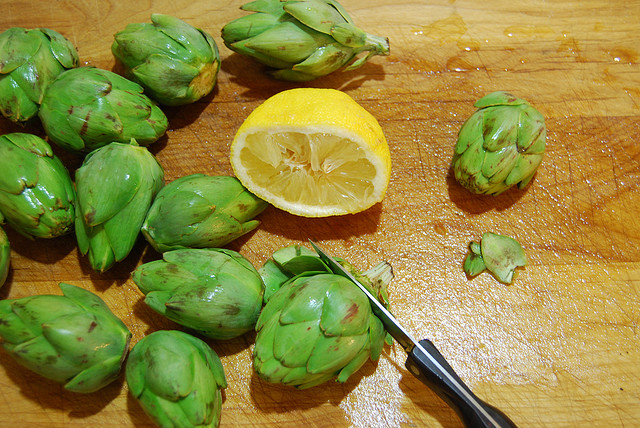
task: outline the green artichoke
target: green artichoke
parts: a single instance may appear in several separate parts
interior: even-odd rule
[[[472,277],[477,275],[487,269],[497,279],[501,282],[508,284],[512,283],[517,267],[521,267],[527,264],[526,256],[519,242],[511,237],[490,233],[483,233],[481,243],[471,242],[469,245],[470,252],[466,258],[463,267],[466,274]]]
[[[223,249],[182,249],[163,253],[163,260],[153,261],[139,266],[133,273],[133,279],[141,292],[145,294],[145,303],[153,309],[169,319],[208,337],[216,339],[230,339],[241,335],[254,328],[262,306],[264,288],[260,275],[247,259],[235,251]]]
[[[77,203],[75,231],[80,251],[83,255],[88,255],[92,268],[99,272],[104,272],[116,262],[123,260],[131,251],[139,235],[141,226],[154,197],[164,184],[164,171],[154,156],[144,147],[138,146],[133,139],[130,144],[114,143],[104,146],[88,154],[80,168],[76,172]]]
[[[57,32],[46,28],[28,29],[17,27],[12,27],[0,34],[0,111],[3,116],[16,123],[22,123],[37,115],[46,88],[59,74],[68,69],[77,67],[79,60],[76,49],[70,41]]]
[[[13,133],[0,136],[0,168],[3,172],[0,176],[0,212],[10,226],[22,235],[30,237],[51,238],[63,235],[73,230],[75,215],[75,205],[76,193],[68,171],[46,141],[35,135],[23,133]]]
[[[166,185],[157,195],[148,213],[141,230],[148,242],[159,252],[182,248],[204,248],[221,247],[259,226],[259,221],[252,219],[266,208],[268,204],[245,189],[238,179],[230,176],[208,176],[201,173],[182,177]]]
[[[144,87],[147,94],[161,104],[173,106],[192,103],[210,93],[215,86],[220,64],[218,49],[214,39],[207,33],[175,17],[161,14],[151,14],[152,24],[144,23],[129,24],[125,29],[113,35],[115,40],[111,47],[113,54],[124,66],[126,76]]]
[[[0,287],[4,284],[7,278],[9,270],[10,264],[10,244],[7,236],[4,230],[0,226]],[[1,213],[0,218],[1,220]]]
[[[269,67],[276,69],[272,74],[275,78],[291,81],[308,81],[326,75],[346,66],[345,70],[351,70],[360,67],[373,55],[389,55],[389,40],[385,38],[369,34],[354,25],[346,10],[336,0],[255,0],[244,5],[240,8],[254,13],[229,22],[222,30],[222,38],[227,47],[236,52],[253,58]],[[367,52],[366,56],[355,59],[360,52]]]
[[[168,126],[168,120],[160,108],[144,94],[141,86],[113,72],[92,67],[80,67],[64,72],[47,88],[38,114],[50,140],[68,151],[86,153],[113,142],[127,143],[134,138],[140,145],[146,146],[158,140],[165,132]]]
[[[519,189],[524,189],[533,177],[543,157],[545,149],[546,130],[544,117],[524,100],[502,91],[498,91],[485,96],[474,104],[478,109],[463,125],[459,132],[452,163],[452,167],[456,180],[472,193],[498,195],[516,184]]]
[[[122,321],[115,316],[98,296],[87,290],[69,284],[59,283],[64,296],[54,295],[40,295],[0,301],[0,335],[4,349],[20,364],[40,375],[63,384],[65,389],[76,392],[89,393],[106,386],[117,378],[128,350],[131,333]]]
[[[221,361],[215,352],[203,341],[184,332],[172,330],[154,332],[141,339],[130,352],[125,369],[127,382],[130,392],[139,402],[148,416],[160,427],[219,427],[222,404],[221,388],[226,388],[227,384]]]
[[[293,251],[289,248],[288,255],[281,253],[280,261],[275,261],[266,269],[260,269],[266,283],[281,275],[285,277],[301,272],[287,280],[268,300],[261,313],[256,325],[257,335],[253,352],[254,369],[260,377],[270,382],[286,384],[301,389],[313,387],[336,377],[338,382],[344,382],[365,363],[367,359],[377,360],[386,341],[391,342],[381,321],[374,315],[367,297],[358,287],[345,277],[331,273],[327,267],[323,267],[311,254],[293,247]],[[392,278],[391,267],[384,262],[363,274],[358,274],[360,280],[386,305],[386,286]],[[356,273],[348,263],[341,261],[347,268]],[[274,275],[274,266],[281,270]]]

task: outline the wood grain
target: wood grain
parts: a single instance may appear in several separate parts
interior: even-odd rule
[[[153,11],[175,15],[209,32],[217,40],[223,63],[215,93],[191,106],[165,109],[171,126],[165,137],[151,148],[165,168],[167,182],[190,173],[232,174],[227,155],[234,133],[251,110],[272,94],[297,86],[334,87],[350,94],[379,120],[392,149],[392,179],[385,201],[362,213],[338,218],[304,219],[270,208],[260,215],[261,228],[229,245],[259,266],[280,246],[316,239],[335,255],[345,256],[364,269],[385,258],[393,265],[396,277],[390,289],[393,312],[418,337],[430,337],[462,377],[479,396],[502,409],[521,427],[635,426],[640,418],[640,341],[637,330],[640,317],[640,65],[640,1],[505,1],[435,0],[431,1],[343,0],[356,23],[369,32],[391,38],[391,56],[374,58],[357,72],[337,73],[300,86],[267,78],[260,65],[231,52],[221,43],[220,28],[244,13],[238,9],[242,1],[28,1],[1,2],[0,31],[13,26],[53,28],[76,44],[83,64],[112,69],[115,65],[110,49],[113,34],[130,22],[146,22]],[[252,333],[231,341],[208,341],[223,360],[229,383],[223,407],[222,426],[298,427],[459,426],[457,417],[441,400],[404,370],[405,353],[397,346],[386,347],[378,363],[369,363],[344,385],[329,383],[307,391],[298,391],[261,381],[251,372]],[[475,197],[457,185],[448,170],[458,129],[474,110],[473,101],[494,90],[508,90],[531,102],[546,117],[548,130],[547,152],[534,182],[526,191],[510,191],[498,197]],[[70,235],[50,241],[29,241],[7,229],[12,247],[12,266],[8,282],[0,292],[2,298],[59,292],[57,282],[65,281],[98,293],[133,332],[133,343],[152,331],[178,327],[147,308],[129,274],[139,264],[160,257],[141,240],[128,258],[103,275],[93,273]],[[74,394],[21,368],[5,353],[0,351],[0,425],[65,427],[78,426],[152,426],[138,404],[130,397],[123,379],[91,395]],[[522,242],[530,262],[511,286],[503,286],[486,274],[468,280],[460,268],[470,242],[486,231],[507,234]],[[44,135],[38,123],[22,128],[1,120],[0,133],[23,131]],[[56,150],[73,172],[82,159]]]

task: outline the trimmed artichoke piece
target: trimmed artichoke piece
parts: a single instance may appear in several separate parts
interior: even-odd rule
[[[139,145],[146,146],[158,140],[165,132],[168,126],[168,120],[160,108],[144,94],[141,86],[113,72],[92,67],[80,67],[62,73],[47,89],[38,114],[49,139],[59,146],[71,152],[87,153],[112,142],[128,143],[134,138]]]
[[[332,273],[331,269],[324,262],[314,250],[297,245],[292,245],[278,249],[273,253],[270,259],[265,262],[259,271],[265,285],[265,294],[264,298],[265,304],[277,290],[286,282],[296,276],[303,275],[308,276],[323,273]],[[388,262],[383,262],[364,272],[359,271],[345,259],[337,258],[335,260],[339,263],[363,284],[381,302],[388,308],[389,302],[387,291],[387,286],[393,278],[392,269]]]
[[[165,186],[157,195],[146,217],[141,230],[148,242],[159,252],[183,248],[218,248],[253,230],[259,225],[259,221],[253,219],[269,205],[245,189],[238,179],[230,176],[209,176],[202,174],[194,174],[179,178]]]
[[[145,294],[145,303],[160,314],[177,323],[208,337],[216,339],[230,339],[241,335],[253,329],[261,311],[264,288],[260,275],[247,259],[235,251],[223,249],[182,249],[163,253],[163,259],[141,265],[133,273],[132,277],[141,292]]]
[[[68,171],[46,141],[35,135],[24,133],[10,133],[0,137],[0,190],[0,213],[14,230],[27,237],[53,238],[72,232],[74,224],[76,192]]]
[[[320,271],[325,263],[314,261],[310,250],[293,246],[277,251],[271,261],[266,262],[261,272],[267,281],[278,282],[278,276],[285,282],[277,287],[266,303],[256,325],[257,336],[253,353],[254,369],[260,377],[270,382],[290,385],[300,389],[311,388],[334,378],[343,383],[369,359],[377,361],[385,342],[391,343],[391,338],[385,331],[381,321],[373,314],[369,301],[356,285],[342,276]],[[360,273],[342,259],[342,264],[358,275],[360,280],[377,296],[384,296],[381,302],[388,306],[386,298],[386,287],[393,277],[390,265],[384,262],[364,273]]]
[[[361,66],[373,55],[389,55],[389,39],[367,33],[355,26],[345,9],[336,0],[257,0],[241,6],[243,10],[255,12],[230,22],[222,28],[222,37],[226,46],[237,53],[251,57],[269,67],[277,69],[271,73],[275,78],[290,81],[309,81],[329,74],[343,67],[347,70],[352,70]],[[361,52],[367,52],[366,56],[356,59]]]
[[[16,123],[23,123],[37,115],[45,91],[50,83],[60,74],[68,69],[77,67],[79,62],[77,51],[74,45],[58,32],[46,28],[28,29],[17,27],[12,27],[0,34],[0,111],[3,116]]]
[[[117,378],[128,350],[131,334],[125,324],[112,313],[101,298],[89,291],[69,284],[59,283],[64,296],[54,295],[40,295],[0,301],[0,335],[4,349],[20,364],[40,375],[64,385],[65,389],[76,392],[87,393],[93,392],[109,384]]]
[[[154,156],[144,147],[138,146],[133,139],[130,144],[114,143],[104,146],[88,154],[80,168],[76,172],[77,202],[75,232],[81,254],[88,255],[89,261],[93,269],[99,272],[104,272],[116,262],[123,260],[131,251],[140,233],[140,229],[154,197],[164,185],[164,171]]]
[[[546,129],[544,117],[524,100],[501,90],[482,97],[475,105],[478,109],[463,125],[459,132],[452,162],[452,167],[456,180],[464,187],[473,193],[482,194],[497,195],[514,186],[523,189],[529,184],[542,160],[545,149]]]
[[[192,103],[210,93],[215,86],[220,64],[218,49],[214,39],[207,33],[173,16],[158,14],[151,14],[152,23],[130,24],[123,30],[114,35],[115,40],[111,47],[113,55],[125,66],[125,75],[145,88],[147,94],[161,104],[173,106]]]
[[[503,283],[508,284],[512,283],[516,272],[516,268],[524,266],[527,264],[526,256],[519,242],[510,237],[489,232],[482,235],[481,243],[471,242],[469,246],[470,252],[466,258],[463,267],[466,274],[472,277],[477,275],[487,269],[497,280]]]
[[[9,270],[10,264],[10,244],[7,236],[4,230],[0,226],[0,288],[4,284],[7,278]]]
[[[130,392],[139,402],[147,415],[160,427],[219,427],[222,404],[221,388],[226,388],[227,384],[221,361],[215,352],[203,341],[186,333],[173,330],[164,330],[151,333],[140,340],[132,349],[126,363],[126,379]]]

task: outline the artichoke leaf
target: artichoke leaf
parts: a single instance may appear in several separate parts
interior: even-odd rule
[[[294,287],[289,296],[290,300],[283,308],[280,314],[280,324],[290,324],[309,321],[320,318],[322,316],[326,295],[323,289],[323,282],[329,274],[324,274],[311,277],[298,286]]]
[[[251,38],[263,32],[272,27],[278,25],[281,21],[278,16],[267,13],[257,13],[255,14],[245,15],[225,25],[222,30],[222,36],[225,44],[233,44],[239,41]]]
[[[245,46],[257,52],[277,60],[293,64],[301,62],[315,51],[316,47],[316,41],[313,35],[301,28],[299,23],[286,21],[275,27],[270,28],[245,42]]]
[[[482,145],[483,116],[480,112],[476,112],[469,117],[462,126],[458,134],[458,139],[456,143],[454,151],[455,155],[460,155],[466,151],[470,147],[479,141]]]
[[[41,49],[42,41],[35,32],[19,27],[12,27],[3,32],[0,36],[0,73],[7,74],[13,71],[25,63]]]
[[[209,347],[207,343],[190,335],[186,334],[181,336],[193,346],[197,349],[199,353],[205,360],[209,369],[213,373],[216,384],[221,388],[227,388],[227,382],[222,363],[218,355]]]
[[[474,106],[478,108],[482,108],[500,105],[509,106],[528,105],[528,103],[523,99],[517,97],[507,92],[503,91],[496,91],[486,95],[476,102]]]
[[[320,326],[326,336],[354,336],[366,333],[369,326],[369,318],[371,314],[370,304],[365,295],[349,280],[341,276],[336,275],[333,279],[333,283],[328,289],[326,295],[326,299],[320,320]]]
[[[273,354],[285,367],[296,367],[305,366],[317,342],[322,339],[322,333],[319,327],[318,319],[309,321],[283,325],[275,330],[273,341],[274,343]],[[317,340],[308,340],[311,332],[316,332]]]
[[[189,85],[199,74],[199,69],[185,62],[179,61],[167,56],[158,54],[153,54],[148,57],[146,61],[135,67],[131,71],[135,79],[142,81],[159,81],[164,82],[162,86],[149,91],[151,96],[156,98],[163,97],[178,97],[182,98],[186,96]]]
[[[33,154],[25,150],[16,149],[15,145],[6,140],[0,140],[0,159],[2,159],[4,165],[12,165],[13,173],[9,174],[0,174],[0,191],[9,193],[15,195],[19,195],[27,187],[31,187],[35,186],[38,180],[38,169],[33,167]]]
[[[331,34],[332,27],[337,24],[346,22],[344,18],[336,8],[326,2],[317,0],[304,0],[300,1],[287,1],[283,2],[283,6],[284,10],[303,24],[315,30],[325,34]]]
[[[322,340],[317,341],[315,346],[307,362],[307,371],[312,374],[325,373],[335,374],[335,372],[345,366],[354,358],[368,342],[368,334],[366,331],[364,334],[356,336],[345,336],[329,337],[325,336]]]
[[[123,63],[128,70],[145,61],[149,52],[155,52],[156,55],[185,57],[189,54],[180,48],[181,52],[177,52],[175,44],[169,42],[164,35],[158,33],[153,24],[145,23],[131,23],[126,26],[125,30],[117,32],[114,36],[114,42],[112,45],[112,51],[119,61]],[[144,43],[139,42],[144,39]]]
[[[121,365],[124,354],[122,355],[116,355],[84,369],[65,384],[64,388],[70,391],[88,393],[101,389],[105,385],[110,383],[118,378]],[[128,342],[126,347],[128,349]]]
[[[273,56],[268,53],[264,53],[254,49],[251,47],[251,43],[254,39],[254,37],[238,41],[229,45],[230,48],[236,52],[255,58],[262,63],[273,68],[291,68],[296,62],[282,60]]]
[[[344,383],[348,378],[362,367],[366,362],[370,356],[369,348],[365,345],[356,356],[346,365],[341,369],[336,380],[339,382]],[[374,359],[372,356],[371,358],[373,361]]]
[[[42,335],[18,344],[11,349],[12,354],[19,363],[28,369],[42,376],[59,383],[65,382],[77,373],[77,367],[60,355],[58,350],[53,347]]]
[[[122,151],[112,144],[94,152],[85,158],[84,166],[76,171],[76,182],[78,199],[80,211],[87,224],[93,226],[103,223],[116,215],[138,195],[141,187],[144,174],[137,156],[123,156]]]
[[[505,184],[510,185],[517,184],[520,189],[526,187],[535,174],[535,173],[543,158],[542,154],[538,155],[528,155],[520,156],[514,166],[509,175],[505,179]]]
[[[253,12],[259,12],[273,15],[277,17],[286,14],[283,7],[284,3],[283,1],[265,0],[256,0],[243,4],[240,8],[241,10]]]
[[[545,149],[546,129],[543,114],[532,108],[527,108],[520,112],[517,143],[519,152],[529,154],[542,154]]]
[[[336,41],[345,46],[353,48],[364,48],[367,41],[367,33],[352,24],[344,23],[340,23],[331,27],[330,34]]]
[[[151,15],[151,20],[155,26],[161,30],[161,32],[184,48],[186,55],[183,55],[182,60],[188,63],[191,58],[197,58],[202,62],[209,62],[212,58],[212,53],[211,46],[207,41],[206,36],[203,41],[204,32],[188,24],[182,20],[174,16],[155,13]]]
[[[147,387],[161,397],[175,401],[187,395],[193,390],[194,371],[194,366],[189,359],[184,353],[178,352],[170,347],[158,341],[154,341],[153,352],[148,354],[147,358],[151,359],[147,363]],[[171,373],[171,376],[167,376],[166,373]]]
[[[303,61],[293,66],[292,71],[298,73],[303,73],[309,76],[299,76],[308,80],[320,76],[322,76],[335,71],[351,59],[353,53],[348,49],[339,47],[334,44],[328,44],[318,48],[309,56]],[[273,73],[281,75],[290,70],[279,70]]]
[[[101,224],[109,240],[116,261],[121,261],[127,256],[133,247],[140,233],[140,229],[144,220],[144,217],[154,195],[149,190],[137,195],[130,200],[128,204],[107,221]]]
[[[77,67],[79,63],[79,59],[77,51],[73,44],[59,33],[53,30],[46,28],[39,29],[50,39],[51,51],[53,55],[64,68],[68,69]]]
[[[511,171],[520,156],[519,156],[516,145],[508,145],[497,151],[493,152],[485,151],[481,172],[492,184],[504,181]]]
[[[23,121],[36,115],[39,109],[38,105],[23,94],[20,94],[20,89],[18,84],[11,75],[0,77],[0,94],[16,94],[15,96],[1,97],[0,95],[0,111],[2,115],[15,122]]]
[[[495,106],[483,111],[483,132],[484,142],[483,146],[486,151],[497,151],[509,145],[516,145],[518,133],[518,125],[519,109],[508,106]]]
[[[268,259],[259,270],[260,275],[263,281],[265,288],[263,298],[265,303],[269,301],[272,295],[281,288],[280,287],[291,277],[286,273],[271,259]]]

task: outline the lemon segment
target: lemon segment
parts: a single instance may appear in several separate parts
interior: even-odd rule
[[[380,125],[374,117],[345,93],[331,89],[298,88],[282,92],[268,99],[250,114],[239,129],[231,147],[231,164],[236,176],[251,192],[275,206],[293,214],[310,217],[317,217],[348,214],[363,211],[382,200],[388,186],[391,167],[389,149]]]

